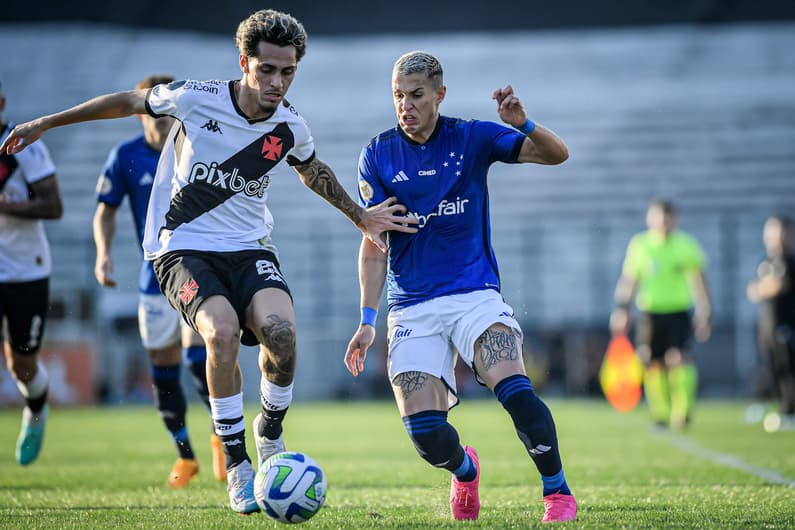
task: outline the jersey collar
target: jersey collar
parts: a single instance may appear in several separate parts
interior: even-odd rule
[[[234,108],[237,113],[246,120],[250,124],[266,121],[274,115],[276,111],[274,109],[274,112],[268,116],[262,118],[256,119],[250,119],[243,111],[239,106],[236,98],[235,89],[236,80],[230,80],[228,86],[231,100]]]

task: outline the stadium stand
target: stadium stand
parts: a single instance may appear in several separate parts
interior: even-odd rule
[[[625,29],[396,36],[313,37],[288,98],[306,117],[314,133],[319,157],[329,163],[352,195],[359,151],[372,135],[393,125],[389,80],[393,60],[409,49],[428,49],[442,60],[448,92],[443,113],[496,120],[490,95],[496,86],[512,83],[533,118],[555,130],[570,145],[571,159],[561,167],[495,165],[490,182],[494,240],[503,278],[503,292],[525,326],[530,341],[553,358],[560,347],[568,352],[561,360],[551,359],[553,377],[560,374],[566,391],[587,392],[594,371],[580,368],[598,363],[600,341],[612,303],[612,292],[628,238],[643,227],[643,213],[650,197],[661,194],[680,205],[682,225],[701,239],[710,258],[709,274],[716,310],[716,337],[697,349],[706,392],[742,393],[756,362],[753,307],[745,301],[744,286],[762,252],[760,237],[763,218],[772,211],[795,212],[795,28],[793,22],[715,26],[677,26]],[[37,25],[0,25],[0,45],[5,52],[0,72],[9,102],[7,117],[17,122],[74,104],[93,95],[130,88],[147,73],[168,72],[179,78],[237,78],[235,43],[230,38],[182,32],[146,31],[86,24],[41,24]],[[298,397],[315,398],[364,392],[383,382],[377,354],[371,356],[364,381],[350,382],[340,359],[358,318],[357,231],[302,185],[295,174],[283,173],[272,180],[270,199],[283,266],[295,298],[299,330]],[[93,277],[94,254],[91,233],[95,179],[112,145],[139,132],[133,118],[57,129],[45,136],[61,179],[66,210],[62,221],[47,224],[54,255],[53,299],[60,312],[50,328],[51,339],[74,334],[103,338],[98,350],[137,349],[135,334],[116,342],[105,333],[114,320],[134,316],[138,253],[127,214],[121,216],[114,251],[120,288],[114,293],[99,290]],[[258,384],[249,377],[246,386],[253,396]],[[256,355],[241,357],[253,366]]]

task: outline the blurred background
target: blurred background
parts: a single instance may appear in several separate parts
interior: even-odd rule
[[[394,59],[409,50],[424,49],[441,59],[448,91],[442,114],[499,121],[490,93],[511,83],[533,119],[557,132],[569,145],[571,157],[562,167],[493,165],[490,175],[493,241],[501,269],[504,297],[514,308],[526,334],[525,351],[532,380],[545,394],[599,395],[597,374],[609,336],[607,323],[626,245],[633,234],[644,229],[645,207],[653,196],[671,199],[679,209],[680,227],[697,237],[707,253],[714,308],[714,337],[694,347],[701,376],[701,395],[762,398],[766,391],[764,364],[755,342],[756,308],[745,299],[745,287],[764,251],[761,240],[762,221],[771,213],[795,214],[795,2],[767,0],[709,0],[656,2],[520,1],[443,1],[409,4],[359,0],[323,3],[301,0],[269,2],[141,1],[123,5],[96,0],[73,3],[45,1],[7,5],[0,20],[0,77],[7,100],[6,121],[20,122],[71,106],[98,94],[130,89],[149,73],[169,73],[180,79],[239,79],[234,38],[238,22],[255,10],[268,7],[289,11],[303,22],[309,34],[308,48],[288,97],[311,125],[319,157],[330,164],[351,196],[356,195],[356,165],[360,149],[372,136],[395,125],[389,80]],[[64,219],[46,224],[53,255],[51,306],[43,355],[52,379],[50,397],[61,404],[138,402],[149,400],[149,367],[137,330],[137,273],[141,256],[126,205],[121,208],[114,250],[118,289],[103,289],[95,283],[91,221],[95,207],[95,183],[111,147],[140,133],[140,122],[131,118],[72,126],[48,132],[44,139],[55,162],[65,204]],[[359,233],[345,218],[302,185],[290,170],[272,176],[269,204],[276,220],[274,237],[280,249],[282,268],[296,300],[299,354],[295,399],[358,398],[390,395],[385,375],[385,305],[378,320],[379,340],[362,377],[351,379],[341,362],[348,340],[358,325],[359,295],[356,267]],[[241,349],[246,398],[255,399],[259,379],[254,348]],[[0,370],[0,405],[22,402],[9,373]],[[465,373],[458,386],[464,395],[482,392]]]

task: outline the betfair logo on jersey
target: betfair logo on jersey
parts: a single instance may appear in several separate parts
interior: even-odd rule
[[[455,201],[448,201],[445,199],[440,202],[435,210],[425,215],[422,215],[417,212],[411,212],[410,215],[418,219],[418,228],[422,228],[434,217],[453,216],[465,213],[465,206],[469,201],[469,199],[462,199],[458,196]]]
[[[247,180],[239,174],[239,170],[235,167],[231,172],[224,172],[215,161],[209,165],[199,162],[193,165],[188,179],[190,183],[203,182],[219,188],[237,193],[242,191],[248,196],[262,198],[269,185],[270,179],[269,175],[264,175],[261,179],[255,180]]]

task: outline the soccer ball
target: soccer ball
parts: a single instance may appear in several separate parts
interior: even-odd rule
[[[254,487],[255,498],[262,511],[275,520],[285,523],[301,523],[313,517],[324,504],[327,485],[325,476],[319,465],[308,455],[298,452],[282,452],[268,458],[261,466],[255,478]]]

